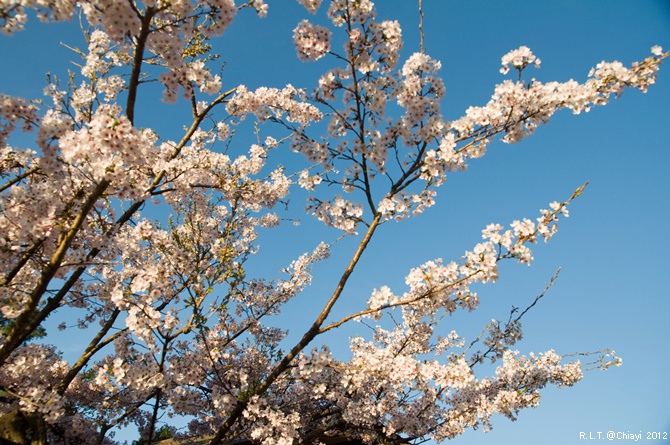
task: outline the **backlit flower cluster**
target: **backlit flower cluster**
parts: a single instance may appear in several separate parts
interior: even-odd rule
[[[310,12],[310,13],[315,14],[319,7],[322,1],[323,0],[298,0],[298,2]]]
[[[373,292],[368,302],[369,313],[378,320],[383,315],[380,309],[401,306],[411,307],[414,314],[428,315],[433,314],[442,309],[452,314],[459,307],[474,310],[478,304],[478,295],[469,288],[474,283],[495,282],[498,277],[498,264],[502,259],[513,258],[522,263],[530,264],[533,259],[531,249],[526,245],[535,243],[538,236],[542,236],[546,242],[557,232],[558,215],[568,216],[566,205],[580,193],[581,188],[566,203],[550,203],[551,210],[541,210],[541,216],[534,222],[527,219],[513,221],[508,230],[499,224],[490,224],[482,232],[483,242],[476,245],[473,250],[464,252],[460,263],[453,261],[444,266],[442,259],[427,262],[419,267],[412,269],[406,279],[409,291],[401,296],[395,296],[387,286]]]
[[[3,391],[12,395],[18,399],[18,406],[27,412],[40,412],[44,417],[45,421],[52,423],[56,422],[63,414],[65,399],[50,387],[61,378],[68,371],[68,363],[58,357],[58,353],[51,347],[31,344],[24,346],[17,350],[12,358],[0,371],[0,381],[2,381]],[[6,407],[4,407],[3,412],[6,412]]]
[[[348,233],[354,233],[357,223],[360,221],[363,214],[363,209],[362,205],[346,200],[341,196],[336,196],[334,199],[326,201],[313,200],[313,203],[309,204],[307,208],[317,219],[329,226],[335,227]]]
[[[560,109],[567,108],[577,114],[583,111],[589,111],[592,106],[606,104],[612,94],[619,96],[625,87],[633,87],[643,91],[654,83],[659,65],[666,56],[657,47],[655,53],[640,63],[633,64],[632,68],[626,68],[619,62],[601,62],[589,74],[589,78],[583,85],[573,80],[562,83],[558,82],[543,83],[534,79],[527,84],[521,81],[513,82],[508,80],[496,86],[494,94],[486,106],[468,108],[464,117],[451,122],[451,128],[461,139],[470,135],[477,141],[467,148],[481,156],[491,139],[483,136],[493,130],[504,132],[503,142],[517,142],[535,131],[539,125],[547,123],[553,114]],[[538,62],[531,53],[522,48],[510,53],[503,59],[504,63],[510,63],[522,69],[530,62]]]
[[[59,142],[60,148],[60,155],[65,162],[78,166],[82,174],[95,179],[122,177],[127,181],[138,180],[128,177],[127,166],[139,165],[144,160],[150,161],[155,154],[153,140],[137,130],[132,126],[125,116],[120,114],[121,107],[102,105],[92,117],[87,127],[79,131],[74,131],[64,134]]]
[[[33,8],[37,13],[37,17],[42,21],[61,21],[71,19],[75,11],[76,2],[69,0],[36,1],[32,0],[3,0],[0,4],[0,34],[5,34],[10,35],[15,32],[22,31],[28,18],[28,10]]]
[[[327,28],[320,26],[312,25],[306,20],[302,20],[294,30],[293,38],[299,58],[304,61],[313,60],[317,60],[323,57],[330,49],[331,31]]]
[[[366,23],[369,19],[374,19],[376,14],[373,1],[367,0],[359,0],[355,1],[347,0],[332,0],[327,13],[335,26],[341,26],[348,22],[352,24],[361,24]]]
[[[321,121],[322,114],[317,108],[310,104],[300,100],[301,91],[289,85],[282,89],[261,87],[252,92],[242,85],[238,87],[235,95],[227,105],[227,111],[234,116],[241,116],[252,113],[261,120],[264,121],[270,118],[280,118],[286,114],[288,122],[294,122],[303,126],[313,121]]]
[[[535,56],[529,48],[525,46],[522,46],[517,49],[509,52],[502,59],[503,68],[499,69],[502,74],[507,74],[511,65],[512,67],[520,72],[528,66],[532,64],[536,68],[540,68],[541,60]]]
[[[0,144],[4,146],[10,133],[14,131],[18,123],[21,122],[23,131],[30,131],[37,120],[37,108],[27,103],[24,99],[12,97],[4,94],[0,94]]]

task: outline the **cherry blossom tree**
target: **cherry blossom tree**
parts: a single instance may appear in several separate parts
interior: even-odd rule
[[[462,116],[447,120],[439,109],[446,89],[439,75],[441,64],[421,48],[405,60],[401,60],[402,34],[398,21],[378,20],[370,0],[299,0],[309,14],[324,13],[331,24],[322,27],[298,16],[293,36],[298,58],[306,62],[327,58],[333,62],[312,90],[286,85],[250,89],[242,85],[224,85],[212,47],[238,13],[271,14],[262,0],[235,5],[234,1],[1,0],[0,29],[7,35],[22,31],[32,10],[44,21],[70,20],[79,13],[87,46],[76,50],[78,68],[65,84],[51,76],[43,102],[0,94],[0,235],[2,338],[0,345],[0,412],[6,429],[25,429],[22,440],[95,444],[112,443],[115,430],[133,425],[146,444],[173,428],[170,419],[187,419],[189,425],[176,431],[180,439],[207,438],[208,443],[406,443],[451,439],[469,428],[490,428],[494,413],[514,419],[522,409],[537,406],[543,387],[575,385],[588,365],[552,350],[524,356],[513,348],[522,335],[521,319],[528,310],[511,312],[508,320],[483,326],[481,336],[467,340],[445,326],[449,315],[477,309],[480,300],[473,286],[496,282],[502,260],[531,264],[533,243],[549,241],[586,183],[528,218],[483,227],[481,239],[455,261],[430,260],[408,271],[405,290],[381,286],[341,318],[333,312],[375,233],[398,220],[417,217],[435,203],[438,188],[452,172],[462,171],[494,141],[518,143],[563,108],[576,114],[607,103],[629,87],[644,91],[653,84],[661,62],[670,54],[655,46],[648,57],[628,68],[617,62],[597,64],[583,84],[576,81],[542,83],[527,74],[542,63],[527,46],[502,56],[502,80],[486,105],[469,107]],[[250,277],[245,264],[259,252],[258,233],[290,222],[287,199],[305,196],[307,212],[338,234],[287,264],[280,277]],[[296,342],[287,342],[279,313],[310,284],[312,266],[326,260],[343,236],[358,241],[331,294],[318,303],[321,308]],[[137,91],[162,84],[165,114],[179,105],[189,107],[191,118],[177,138],[142,126]],[[47,318],[62,320],[63,328],[85,334],[88,344],[69,362],[48,341],[36,341]],[[358,322],[370,326],[371,335],[350,338],[350,357],[341,358],[319,339],[344,325]],[[601,369],[620,363],[607,349],[589,358]],[[17,148],[13,141],[22,131],[35,134],[33,149]],[[256,141],[250,144],[238,133],[251,131]],[[553,278],[531,308],[554,283]]]

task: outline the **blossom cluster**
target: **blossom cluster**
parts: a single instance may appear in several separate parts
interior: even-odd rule
[[[23,131],[30,131],[37,120],[37,108],[27,103],[24,99],[12,97],[4,94],[0,94],[0,145],[5,146],[8,137],[16,128],[17,123],[21,121]]]
[[[133,127],[125,116],[121,115],[121,109],[117,106],[102,105],[91,118],[87,128],[66,133],[59,141],[60,149],[60,155],[64,161],[70,164],[79,166],[80,172],[87,177],[96,179],[124,177],[124,181],[130,181],[139,179],[128,175],[128,170],[121,166],[128,166],[141,165],[142,161],[152,161],[152,153],[155,157],[153,140]]]
[[[20,407],[27,412],[40,412],[44,417],[45,421],[52,423],[57,421],[63,414],[65,399],[44,383],[54,383],[68,371],[68,364],[58,356],[53,347],[30,344],[24,346],[14,355],[13,359],[0,370],[0,376],[4,391],[18,398]],[[8,406],[4,406],[2,411],[6,412]]]
[[[589,74],[589,78],[583,85],[572,79],[564,83],[556,82],[543,83],[534,79],[527,83],[520,81],[514,82],[507,80],[497,86],[491,99],[485,107],[470,107],[462,118],[451,122],[451,128],[458,135],[459,139],[472,138],[478,141],[471,147],[481,153],[490,141],[484,134],[494,134],[500,131],[505,133],[504,142],[518,142],[524,137],[534,132],[540,124],[546,124],[554,113],[560,109],[567,108],[578,114],[583,111],[589,111],[592,106],[603,105],[607,103],[611,95],[619,96],[625,87],[634,87],[644,91],[654,83],[660,62],[668,55],[655,46],[653,54],[642,62],[633,64],[632,68],[626,68],[619,62],[601,62]],[[539,64],[537,60],[527,48],[523,47],[503,57],[503,64],[511,63],[522,69],[529,63]]]
[[[339,229],[347,233],[354,233],[355,229],[363,214],[363,209],[362,205],[349,201],[338,195],[333,199],[326,201],[320,201],[315,199],[308,205],[307,210],[311,212],[316,218],[325,224]]]
[[[409,57],[403,66],[401,72],[403,80],[397,91],[397,103],[406,110],[397,131],[404,140],[406,145],[414,145],[422,141],[431,141],[443,135],[445,130],[445,125],[439,113],[440,108],[439,103],[445,93],[445,87],[441,79],[436,76],[441,64],[425,54],[416,53]]]
[[[525,46],[522,46],[517,49],[510,52],[503,56],[502,61],[503,68],[499,69],[502,74],[507,74],[509,71],[509,65],[521,72],[528,66],[532,64],[535,68],[539,68],[541,64],[541,60],[535,56],[529,48]]]
[[[307,9],[310,13],[315,14],[318,9],[319,8],[322,1],[323,0],[298,0],[301,5]]]
[[[34,9],[37,13],[38,18],[43,21],[51,20],[56,21],[61,21],[71,19],[74,14],[76,2],[71,0],[57,0],[45,1],[23,0],[3,0],[0,4],[0,33],[10,35],[16,32],[23,30],[28,17],[28,9]]]
[[[298,357],[291,379],[292,385],[286,388],[292,393],[289,400],[301,400],[304,405],[320,404],[327,419],[323,423],[335,421],[346,423],[349,437],[375,442],[402,433],[410,437],[420,437],[429,434],[432,439],[439,441],[452,438],[462,433],[466,428],[482,426],[489,430],[492,415],[499,413],[514,419],[520,410],[539,404],[539,390],[548,384],[571,386],[582,378],[581,367],[578,361],[563,363],[563,359],[552,350],[538,355],[520,356],[517,351],[508,350],[502,354],[502,361],[495,371],[495,376],[479,379],[462,354],[454,354],[445,364],[435,359],[425,360],[417,357],[430,348],[423,340],[427,332],[411,329],[419,326],[407,321],[403,326],[390,332],[376,326],[374,341],[366,341],[359,337],[351,339],[352,358],[347,363],[336,359],[327,348],[315,349]],[[258,401],[254,400],[253,412],[257,412]],[[304,421],[295,423],[304,429]],[[381,432],[379,419],[384,419]]]
[[[317,60],[323,57],[330,49],[331,31],[327,28],[320,26],[311,25],[307,20],[302,20],[294,30],[293,39],[300,59],[305,61],[312,60]]]
[[[322,114],[316,107],[306,102],[299,100],[302,92],[290,85],[282,89],[261,87],[252,92],[242,85],[237,88],[235,96],[227,103],[227,111],[234,116],[241,116],[252,113],[262,121],[272,118],[280,118],[286,114],[289,122],[295,122],[303,126],[311,122],[321,120]]]
[[[530,264],[533,258],[531,249],[526,245],[537,242],[537,236],[542,236],[546,243],[557,231],[558,215],[568,216],[567,205],[571,199],[563,203],[552,202],[550,206],[552,210],[542,209],[536,223],[526,219],[513,221],[509,229],[503,232],[504,227],[499,224],[490,224],[482,232],[482,237],[485,241],[476,245],[471,251],[466,251],[462,257],[460,264],[454,261],[444,265],[441,259],[427,262],[411,271],[405,280],[410,290],[401,296],[394,295],[387,286],[373,292],[369,300],[367,314],[377,319],[382,316],[382,309],[400,306],[412,308],[413,313],[422,315],[435,314],[440,308],[452,314],[459,307],[474,310],[479,302],[477,294],[469,288],[474,283],[495,282],[498,277],[498,263],[504,259],[513,258],[522,263]]]
[[[353,1],[345,0],[332,0],[327,13],[335,26],[341,26],[348,22],[352,24],[361,24],[366,23],[369,19],[374,19],[376,14],[373,1],[367,0]]]

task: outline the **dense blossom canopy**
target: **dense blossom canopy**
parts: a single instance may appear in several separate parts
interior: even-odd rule
[[[514,420],[520,410],[538,405],[540,391],[548,385],[570,386],[582,378],[583,366],[552,351],[523,356],[512,348],[522,336],[521,314],[488,325],[479,339],[469,342],[441,324],[446,315],[479,307],[474,284],[496,282],[503,259],[532,264],[532,244],[549,241],[584,186],[531,217],[483,227],[482,239],[456,261],[430,260],[408,271],[404,292],[383,285],[342,319],[329,318],[371,238],[384,224],[416,216],[435,203],[437,190],[452,172],[465,170],[471,159],[482,157],[491,141],[519,142],[563,108],[577,114],[606,103],[629,87],[647,91],[667,53],[655,46],[647,58],[627,68],[619,62],[599,62],[585,82],[541,82],[526,75],[528,69],[540,67],[540,60],[525,46],[503,55],[501,73],[507,76],[485,105],[469,107],[461,117],[446,120],[440,109],[446,88],[440,76],[441,63],[420,50],[402,61],[402,34],[398,21],[378,21],[372,1],[332,0],[322,9],[320,0],[299,0],[309,14],[324,9],[332,25],[322,26],[297,17],[293,37],[298,57],[305,62],[331,57],[335,66],[324,73],[313,92],[293,86],[252,88],[223,84],[208,42],[221,35],[242,9],[253,8],[261,18],[270,12],[262,0],[236,5],[233,0],[122,1],[118,0],[0,0],[0,30],[7,35],[21,31],[32,8],[41,20],[67,20],[80,12],[88,30],[78,69],[66,88],[55,80],[47,86],[43,104],[0,93],[0,309],[5,329],[0,344],[0,413],[5,418],[18,412],[31,416],[50,443],[112,443],[111,431],[134,424],[148,443],[173,416],[190,420],[182,438],[207,437],[212,444],[240,441],[269,444],[318,443],[341,437],[372,443],[451,439],[470,427],[487,427],[496,412]],[[309,193],[306,210],[323,223],[360,242],[318,315],[295,344],[285,344],[285,327],[275,325],[285,304],[310,285],[312,265],[328,259],[332,244],[316,240],[313,249],[288,264],[281,279],[254,279],[245,274],[245,261],[257,252],[258,230],[281,224],[280,205],[298,187]],[[156,131],[136,125],[137,91],[151,80],[162,83],[165,101],[190,103],[191,117],[178,140],[170,140]],[[48,344],[28,341],[48,316],[73,316],[90,341],[72,364]],[[354,320],[374,325],[374,335],[350,339],[351,358],[339,358],[316,337]],[[253,118],[268,136],[241,148],[234,134]],[[36,134],[34,149],[15,148],[11,139],[19,130]],[[307,166],[290,172],[275,159],[302,155]],[[474,371],[484,363],[493,364],[493,375],[479,378]],[[607,350],[599,363],[603,369],[619,361]],[[156,216],[155,207],[169,208],[170,218]],[[345,44],[331,48],[338,33]]]

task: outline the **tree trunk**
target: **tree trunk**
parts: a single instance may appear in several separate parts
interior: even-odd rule
[[[37,413],[26,413],[17,409],[0,416],[0,445],[46,445],[46,426],[43,418]]]

